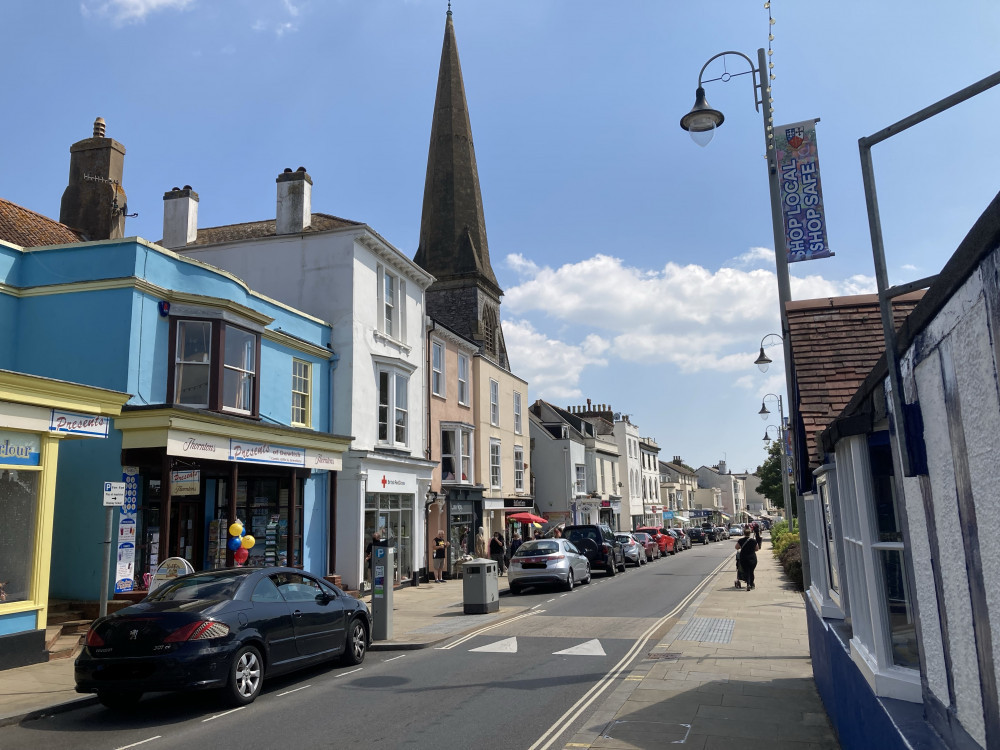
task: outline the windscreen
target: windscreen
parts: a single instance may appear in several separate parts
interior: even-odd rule
[[[147,598],[151,601],[204,600],[220,600],[233,598],[238,588],[248,575],[232,575],[206,574],[186,576],[169,583],[163,585]]]

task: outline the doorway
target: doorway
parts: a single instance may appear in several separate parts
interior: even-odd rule
[[[202,504],[200,500],[180,500],[174,499],[171,504],[170,517],[170,537],[167,541],[167,548],[162,557],[178,556],[184,558],[198,570],[202,568],[202,522],[201,518]]]

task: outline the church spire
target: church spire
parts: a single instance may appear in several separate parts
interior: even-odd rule
[[[429,148],[419,242],[414,261],[442,282],[459,277],[478,277],[498,298],[502,294],[490,263],[482,200],[470,121],[450,6],[446,22]]]

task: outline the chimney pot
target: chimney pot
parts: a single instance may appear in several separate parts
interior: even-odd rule
[[[305,167],[303,166],[301,166],[297,168],[296,172],[300,172],[304,173],[307,171]]]
[[[291,168],[285,168],[283,171],[283,173],[290,173],[292,172]]]
[[[164,205],[163,236],[161,244],[169,249],[183,248],[197,239],[197,217],[199,198],[198,194],[188,185],[182,189],[174,188],[163,195]]]
[[[98,138],[105,138],[106,124],[104,119],[100,117],[95,119],[93,133],[93,137]]]

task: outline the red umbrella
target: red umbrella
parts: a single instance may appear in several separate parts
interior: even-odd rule
[[[547,519],[535,515],[529,512],[519,512],[509,515],[507,520],[526,523],[546,523]]]

